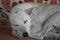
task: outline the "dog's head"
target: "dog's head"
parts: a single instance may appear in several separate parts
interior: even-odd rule
[[[14,19],[15,22],[14,24],[16,23],[18,25],[20,26],[18,28],[17,31],[19,35],[26,37],[25,36],[29,36],[30,35],[31,19],[30,19],[30,14],[33,8],[32,6],[28,5],[28,7],[27,8],[24,8],[24,6],[26,7],[26,4],[22,5],[22,7],[20,5],[13,8],[11,11],[11,14],[10,14],[10,19],[12,19],[13,20]],[[30,6],[30,7],[29,7]],[[23,7],[23,8],[22,7]],[[13,21],[12,22],[13,22]]]
[[[11,20],[11,24],[16,24],[16,27],[13,28],[18,28],[16,29],[17,31],[18,36],[23,37],[21,36],[26,37],[27,37],[31,35],[31,31],[30,33],[31,27],[31,21],[30,14],[32,11],[34,7],[34,5],[26,3],[27,4],[24,4],[18,5],[11,10],[10,19]],[[13,31],[13,30],[12,29],[12,31]]]
[[[26,15],[26,11],[25,11],[21,9],[21,10],[17,8],[15,9],[13,9],[10,15],[12,15],[12,16],[14,19],[16,24],[19,25],[18,29],[16,30],[20,32],[17,32],[20,33],[21,31],[22,34],[21,35],[25,37],[26,36],[30,35],[30,31],[31,21],[30,17],[27,13]],[[11,17],[10,18],[11,20]],[[20,35],[21,34],[19,34],[19,35]]]

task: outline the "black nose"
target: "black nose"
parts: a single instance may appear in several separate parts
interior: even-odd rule
[[[23,32],[23,37],[28,37],[28,33],[26,31],[24,34]]]

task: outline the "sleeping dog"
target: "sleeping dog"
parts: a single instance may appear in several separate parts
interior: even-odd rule
[[[15,36],[20,37],[30,37],[38,39],[43,39],[45,37],[49,37],[50,36],[55,37],[59,37],[60,35],[60,31],[59,33],[60,29],[59,26],[60,28],[60,21],[59,23],[60,18],[59,14],[60,16],[60,6],[52,5],[36,4],[37,3],[24,3],[16,6],[12,9],[10,14],[9,15],[9,19],[11,23],[12,30],[12,34]]]

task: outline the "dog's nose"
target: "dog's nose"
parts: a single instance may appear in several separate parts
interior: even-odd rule
[[[26,31],[24,34],[23,32],[23,37],[28,37],[28,33]]]

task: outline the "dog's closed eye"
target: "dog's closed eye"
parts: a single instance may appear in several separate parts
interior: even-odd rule
[[[17,13],[17,11],[14,12]]]
[[[25,23],[24,24],[28,21],[27,20],[23,22]]]

